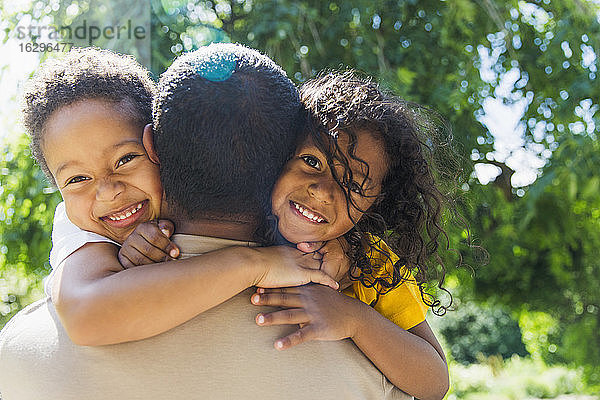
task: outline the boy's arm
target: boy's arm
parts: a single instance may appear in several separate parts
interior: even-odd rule
[[[52,299],[67,332],[74,342],[81,345],[102,345],[142,339],[164,332],[225,301],[248,287],[258,284],[266,286],[272,284],[269,279],[284,285],[290,270],[297,272],[295,276],[289,276],[290,284],[298,284],[294,280],[322,281],[327,284],[334,281],[319,270],[319,262],[309,257],[303,257],[301,252],[289,247],[255,248],[233,247],[186,259],[145,265],[124,270],[117,258],[118,247],[108,243],[88,243],[69,256],[56,272],[52,293]],[[283,272],[278,275],[273,273],[278,267]]]

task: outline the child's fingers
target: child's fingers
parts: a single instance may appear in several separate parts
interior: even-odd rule
[[[156,222],[160,230],[165,236],[169,238],[174,232],[175,228],[173,223],[169,220],[164,219],[160,219]],[[176,258],[180,255],[180,250],[177,245],[170,241],[168,247],[163,248],[172,258]]]
[[[333,240],[328,242],[321,251],[323,255],[322,265],[321,269],[331,276],[337,281],[341,280],[346,274],[350,265],[349,259],[346,255],[344,247],[348,245],[344,238],[343,240]]]
[[[283,288],[257,288],[256,293],[260,294],[269,293],[283,293],[296,294],[300,294],[300,290],[299,287],[287,287]]]
[[[130,247],[143,255],[147,258],[151,260],[149,263],[153,263],[165,261],[170,256],[160,248],[156,247],[153,243],[151,243],[143,236],[139,235],[135,237],[131,236],[128,239],[127,247]],[[132,251],[132,254],[137,254]]]
[[[123,248],[119,255],[126,258],[132,266],[136,266],[150,264],[154,263],[154,261],[150,259],[133,247]],[[122,264],[126,269],[127,268],[122,262]]]
[[[164,261],[168,256],[175,258],[179,256],[179,248],[166,236],[164,234],[157,225],[151,224],[143,224],[137,227],[137,231],[139,235],[143,240],[136,241],[138,250],[147,255],[157,262]]]
[[[284,350],[307,341],[314,340],[315,338],[315,333],[314,328],[310,325],[306,325],[289,335],[276,341],[274,345],[277,350]]]
[[[161,231],[166,237],[170,237],[174,232],[174,224],[169,220],[163,219],[159,219],[157,222],[158,227]]]
[[[330,276],[325,272],[321,270],[310,270],[310,278],[311,282],[321,284],[330,287],[335,290],[338,290],[339,284]]]
[[[300,295],[285,293],[268,293],[264,294],[252,294],[251,299],[252,304],[257,305],[266,305],[283,307],[294,308],[299,308],[303,306],[303,303]]]
[[[299,264],[302,268],[315,270],[319,270],[321,267],[322,262],[321,257],[315,257],[314,254],[319,254],[317,253],[309,253],[301,256],[301,257],[298,261],[298,266]]]
[[[122,255],[122,251],[119,251],[118,255],[118,259],[123,268],[126,269],[131,268],[137,266],[129,260],[123,253]]]
[[[297,249],[303,252],[308,253],[317,252],[323,247],[324,243],[324,242],[319,241],[317,242],[302,242],[297,244]]]
[[[295,324],[305,324],[309,322],[308,316],[304,309],[298,308],[294,308],[290,309],[287,309],[270,313],[261,313],[256,316],[255,320],[257,324],[262,326]]]

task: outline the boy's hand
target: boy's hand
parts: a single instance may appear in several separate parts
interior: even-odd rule
[[[342,237],[326,242],[308,242],[298,243],[297,246],[298,250],[308,253],[312,253],[316,257],[321,257],[322,263],[321,270],[339,282],[345,277],[346,277],[350,266],[350,261],[345,253],[349,246],[349,243]]]
[[[320,269],[321,265],[320,257],[316,257],[311,254],[305,254],[292,247],[286,246],[271,246],[273,247],[252,248],[258,256],[256,263],[260,271],[252,285],[265,288],[298,286],[313,282],[332,287],[337,290],[339,286],[333,278]]]
[[[312,340],[339,340],[354,336],[356,329],[355,321],[360,314],[361,303],[330,288],[322,285],[311,284],[299,287],[272,289],[259,289],[251,298],[252,304],[283,307],[284,310],[257,315],[256,323],[261,326],[296,324],[300,324],[300,329],[285,337],[278,339],[274,345],[276,349],[283,350],[304,342]]]
[[[169,238],[174,231],[174,227],[173,223],[167,220],[157,220],[143,223],[137,226],[133,233],[124,242],[118,254],[118,258],[121,264],[125,269],[137,266],[165,261],[173,259],[179,256],[179,249]]]

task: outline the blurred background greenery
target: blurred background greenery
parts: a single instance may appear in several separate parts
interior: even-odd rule
[[[446,284],[454,296],[454,310],[431,321],[442,338],[450,358],[452,386],[447,398],[498,399],[546,398],[595,399],[600,391],[600,152],[596,124],[600,89],[597,73],[600,32],[600,3],[593,0],[418,0],[294,1],[256,0],[153,0],[143,4],[142,16],[150,32],[148,45],[128,41],[117,44],[100,38],[92,43],[136,55],[158,77],[177,55],[214,41],[240,42],[269,54],[298,84],[325,68],[354,67],[377,78],[384,87],[409,100],[433,107],[450,121],[459,153],[463,156],[459,208],[468,224],[475,244],[483,246],[489,254],[489,263],[484,266],[477,254],[461,248],[464,266],[456,268],[457,261],[448,254]],[[49,271],[48,257],[53,209],[61,197],[49,187],[31,157],[16,113],[21,82],[13,77],[19,43],[45,41],[43,36],[17,40],[18,27],[36,24],[60,26],[85,21],[126,21],[133,6],[124,2],[39,0],[0,3],[2,50],[0,76],[4,98],[0,105],[0,328],[23,307],[42,296],[41,280]],[[21,70],[32,71],[45,59],[57,53],[30,53]],[[451,246],[465,241],[463,229],[448,225]]]

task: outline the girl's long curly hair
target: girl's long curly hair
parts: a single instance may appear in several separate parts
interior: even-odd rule
[[[423,289],[434,271],[440,270],[437,274],[437,287],[449,294],[444,287],[445,267],[437,251],[442,242],[449,250],[449,239],[441,223],[444,210],[450,204],[449,195],[442,193],[444,182],[450,185],[445,189],[455,188],[460,170],[457,158],[451,145],[451,131],[443,118],[428,108],[402,100],[381,90],[377,84],[350,71],[338,72],[326,72],[301,86],[301,100],[309,112],[311,123],[307,133],[326,157],[334,178],[345,194],[348,208],[357,206],[351,196],[352,173],[347,159],[336,141],[339,132],[349,135],[348,157],[368,167],[367,163],[355,156],[357,135],[367,131],[383,143],[389,170],[382,183],[381,193],[368,210],[359,210],[365,213],[344,236],[350,246],[347,253],[353,265],[351,278],[376,289],[379,294],[383,294],[414,276],[424,301],[437,315],[443,315],[452,303],[445,305]],[[392,257],[378,244],[382,239],[398,257],[391,275],[378,273]],[[382,262],[374,263],[366,251],[378,251],[382,257],[375,257]],[[343,177],[336,173],[333,164],[341,164],[344,168]]]

